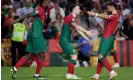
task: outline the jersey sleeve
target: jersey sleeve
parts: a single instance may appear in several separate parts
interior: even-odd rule
[[[71,25],[71,23],[76,21],[75,20],[71,15],[69,18],[69,21],[68,21]]]
[[[108,20],[113,20],[119,17],[115,14],[114,15],[110,15],[108,16]]]
[[[37,7],[35,10],[34,14],[37,15],[39,15],[40,16],[42,12],[40,7]]]
[[[37,6],[36,9],[32,12],[32,16],[40,15],[39,14],[39,10]]]

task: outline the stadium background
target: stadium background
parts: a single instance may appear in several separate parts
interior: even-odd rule
[[[63,54],[61,49],[58,43],[58,39],[54,38],[50,38],[52,39],[47,39],[47,51],[45,55],[46,57],[44,63],[44,67],[46,67],[42,70],[41,74],[45,76],[46,75],[49,79],[47,80],[64,80],[63,75],[64,74],[65,74],[67,62],[68,61],[63,58]],[[116,39],[114,45],[114,49],[118,55],[118,59],[120,66],[121,67],[115,70],[119,73],[120,73],[120,76],[117,77],[116,80],[132,80],[133,78],[132,71],[133,73],[133,40],[129,39],[122,40],[118,39]],[[11,67],[11,61],[12,55],[10,50],[11,46],[11,40],[10,36],[8,37],[3,36],[3,32],[2,34],[1,43],[1,64],[2,68],[1,69],[2,80],[10,80],[10,77],[9,70]],[[90,64],[89,68],[85,68],[81,67],[82,68],[76,68],[77,70],[77,74],[83,77],[83,80],[87,80],[95,71],[95,67],[97,62],[97,53],[98,47],[100,40],[101,39],[97,39],[93,40],[93,42],[94,46],[92,51],[91,53],[90,60],[91,66]],[[24,66],[18,73],[18,80],[21,80],[21,78],[27,80],[27,79],[29,80],[32,76],[28,74],[32,74],[34,72],[34,68],[29,68],[31,69],[27,68],[30,67],[32,63],[33,62],[29,60]],[[87,1],[93,2],[92,3],[89,4],[93,5],[95,1],[96,1],[99,3],[98,1],[100,0],[86,0],[85,1],[79,0],[67,0],[68,4],[82,3],[83,4]],[[111,65],[114,65],[114,61],[111,54],[109,54],[108,56],[109,62],[110,60]],[[3,2],[1,2],[2,4],[0,5],[6,5],[4,4],[11,0],[0,0]],[[102,78],[108,77],[103,75],[107,73],[105,70],[104,70],[102,74]],[[112,0],[118,2],[122,0]],[[90,10],[92,8],[89,6],[88,10]],[[19,54],[16,50],[16,54],[19,55]],[[132,8],[129,10],[132,10],[133,7],[129,7]],[[77,43],[71,43],[74,45]],[[102,1],[108,1],[106,0],[101,0]],[[127,1],[125,0],[123,0],[122,2]],[[59,2],[60,2],[60,0],[56,0]],[[133,11],[131,11],[131,13],[132,15]],[[121,37],[121,34],[118,35]],[[18,57],[15,58],[18,60]],[[130,1],[131,0],[127,0],[128,1],[126,2]],[[86,7],[89,5],[85,5]],[[26,70],[26,74],[24,74],[25,72]],[[23,78],[21,77],[26,76]],[[9,5],[11,4],[7,4]],[[61,67],[63,68],[60,68]],[[27,71],[28,70],[30,71]],[[30,76],[27,76],[28,75]]]

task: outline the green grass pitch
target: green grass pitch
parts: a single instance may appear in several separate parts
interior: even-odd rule
[[[65,74],[67,70],[67,68],[65,67],[44,67],[42,70],[40,75],[47,78],[46,80],[66,80],[65,78]],[[33,67],[21,67],[17,72],[17,79],[15,80],[33,80],[33,76],[35,71],[35,68]],[[115,71],[118,72],[118,76],[114,79],[117,80],[133,80],[133,67],[123,67],[121,68],[115,68]],[[81,80],[90,80],[90,78],[95,72],[95,67],[91,67],[85,68],[81,67],[83,68],[75,68],[75,71],[76,75],[77,75],[83,79]],[[12,67],[1,67],[1,80],[12,80],[11,77],[10,72],[10,68]],[[100,77],[100,80],[108,80],[108,76],[109,76],[107,71],[104,67]]]

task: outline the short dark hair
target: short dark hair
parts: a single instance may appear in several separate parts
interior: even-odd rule
[[[70,11],[72,12],[75,7],[80,5],[76,4],[72,4],[70,7]]]
[[[50,1],[48,0],[39,0],[39,4],[41,4],[45,2],[46,1]]]
[[[113,2],[107,2],[106,5],[112,6],[116,8],[117,10],[117,4]]]
[[[39,4],[41,4],[46,0],[39,0]]]

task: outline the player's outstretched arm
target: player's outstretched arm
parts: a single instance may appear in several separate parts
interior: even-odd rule
[[[92,34],[92,32],[90,31],[88,31],[80,26],[81,25],[78,25],[74,22],[71,23],[71,24],[75,29],[84,33],[88,35],[89,36],[93,35]]]
[[[91,43],[91,42],[86,35],[82,32],[76,29],[77,32],[89,43]]]
[[[12,24],[19,22],[19,21],[31,16],[32,16],[32,13],[29,13],[19,18],[12,22]]]
[[[99,17],[104,19],[108,19],[108,15],[106,13],[104,14],[96,13],[93,11],[88,11],[86,12],[90,15]]]

